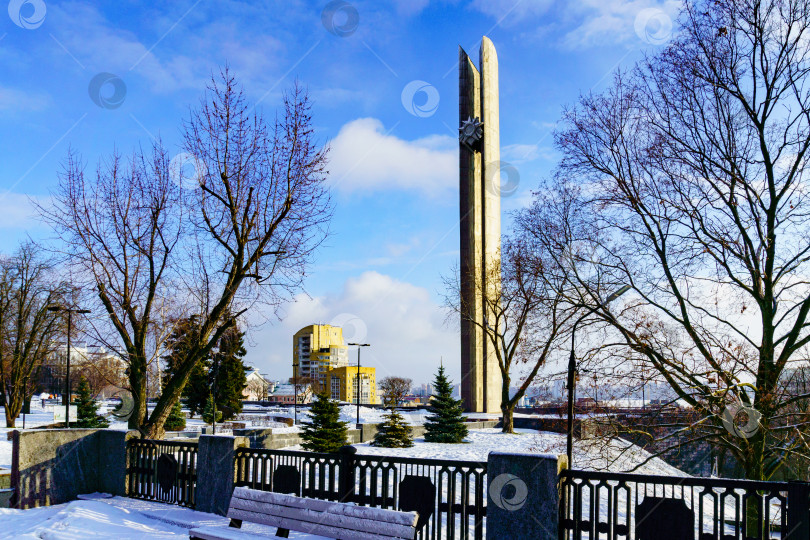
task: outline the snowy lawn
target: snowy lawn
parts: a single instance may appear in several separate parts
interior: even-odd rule
[[[229,520],[223,517],[165,504],[118,497],[104,498],[90,496],[90,500],[80,500],[58,505],[24,510],[0,509],[0,539],[10,538],[59,540],[130,539],[188,539],[190,527],[215,526],[227,527]],[[245,523],[241,529],[268,537],[274,537],[276,528]],[[315,540],[323,537],[290,531],[290,538]]]
[[[487,461],[488,454],[492,451],[500,452],[539,453],[566,454],[566,436],[562,434],[520,429],[516,429],[516,434],[503,434],[498,428],[470,430],[465,444],[446,444],[425,442],[422,437],[414,439],[414,447],[397,449],[372,447],[367,443],[354,445],[360,454],[378,455],[472,461]],[[610,470],[616,472],[628,471],[637,465],[641,464],[635,472],[642,474],[653,474],[675,476],[689,476],[658,458],[649,459],[650,455],[645,451],[623,441],[600,442],[575,440],[574,449],[574,464],[576,469],[597,470]]]

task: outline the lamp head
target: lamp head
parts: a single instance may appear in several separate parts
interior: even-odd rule
[[[632,288],[628,285],[623,285],[621,288],[615,291],[608,296],[603,304],[607,304],[615,300],[622,295]]]

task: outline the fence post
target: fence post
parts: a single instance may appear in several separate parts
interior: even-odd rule
[[[212,435],[201,435],[199,439],[197,470],[197,482],[195,494],[195,510],[226,516],[234,486],[235,467],[234,454],[235,448],[249,445],[248,441],[242,437],[237,438],[233,437]]]
[[[339,453],[339,501],[344,502],[352,502],[355,489],[355,455],[357,451],[355,447],[348,445],[340,448]]]
[[[564,456],[545,454],[512,454],[492,452],[488,456],[487,477],[488,484],[487,495],[487,540],[516,540],[530,538],[534,540],[558,540],[559,532],[559,509],[560,499],[558,485],[558,474],[566,462]]]
[[[794,481],[788,482],[787,533],[785,540],[807,540],[810,536],[810,484],[804,482]]]

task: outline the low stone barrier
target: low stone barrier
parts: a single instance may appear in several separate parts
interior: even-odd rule
[[[85,493],[104,492],[119,495],[126,495],[126,440],[137,435],[136,431],[118,431],[98,429],[55,429],[49,430],[11,431],[8,436],[12,441],[12,456],[11,487],[16,490],[12,498],[12,507],[24,509],[38,506],[58,504],[76,499],[77,495]]]

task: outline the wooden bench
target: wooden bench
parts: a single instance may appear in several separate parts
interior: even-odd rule
[[[237,487],[233,492],[227,515],[231,520],[230,527],[203,527],[191,529],[189,535],[191,539],[210,540],[229,540],[257,538],[255,534],[238,530],[244,521],[277,527],[276,536],[287,538],[290,530],[342,540],[389,539],[415,539],[418,516],[417,512],[404,512],[301,497]]]

